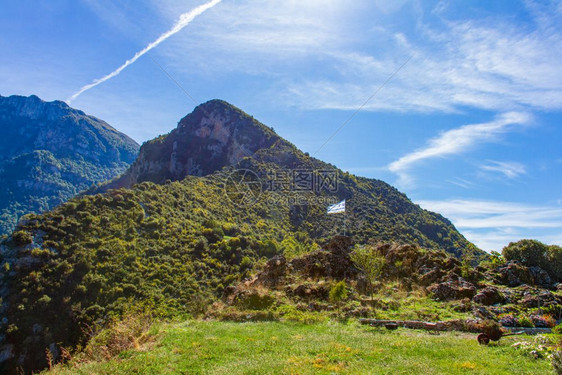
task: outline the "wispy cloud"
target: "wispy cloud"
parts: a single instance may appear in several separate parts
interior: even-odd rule
[[[532,228],[553,228],[558,227],[562,228],[562,207],[540,206],[536,206],[518,203],[477,200],[457,200],[435,201],[423,200],[416,202],[421,206],[430,210],[438,212],[449,218],[458,226],[464,228],[494,228],[509,227]]]
[[[558,206],[519,204],[521,203],[479,200],[464,200],[450,200],[438,201],[422,200],[417,202],[422,208],[437,212],[449,218],[458,229],[470,240],[482,248],[488,250],[498,250],[512,241],[516,241],[523,238],[535,238],[552,244],[562,244],[562,236],[552,236],[551,231],[543,235],[543,230],[558,228],[562,229],[562,207]]]
[[[457,112],[469,107],[505,112],[535,109],[562,109],[562,77],[559,72],[559,62],[562,58],[562,34],[551,20],[559,18],[559,10],[529,12],[534,21],[527,28],[505,16],[450,21],[445,16],[414,10],[421,7],[415,2],[410,6],[404,6],[404,0],[385,8],[382,1],[357,1],[352,3],[336,0],[328,2],[313,0],[286,2],[282,8],[274,1],[255,0],[224,4],[226,11],[213,15],[212,20],[197,31],[197,39],[178,38],[169,56],[178,60],[178,53],[189,54],[191,65],[197,58],[201,69],[219,74],[236,71],[252,74],[260,73],[275,77],[267,82],[270,87],[268,95],[275,96],[275,103],[307,109],[334,109],[355,110],[408,56],[414,56],[407,67],[384,89],[384,93],[365,106],[364,110],[376,111]],[[416,18],[417,25],[410,28],[396,27],[396,17]],[[357,27],[345,20],[353,19],[362,20],[362,12],[374,18],[367,24],[357,21]],[[233,10],[235,6],[245,16],[242,20]]]
[[[526,167],[523,164],[515,162],[507,162],[493,161],[489,161],[488,164],[482,165],[481,164],[480,169],[484,171],[500,173],[506,177],[512,179],[516,178],[527,173]]]
[[[475,184],[473,181],[470,181],[462,178],[456,177],[452,178],[445,181],[449,183],[466,189],[470,189],[474,188]]]
[[[84,92],[118,75],[126,68],[152,49],[156,47],[170,37],[180,31],[192,22],[195,18],[222,1],[223,0],[214,0],[199,6],[190,11],[180,15],[179,19],[173,27],[143,49],[135,54],[132,58],[128,60],[118,68],[112,72],[101,78],[97,79],[92,83],[84,86],[70,97],[66,100],[69,104]]]
[[[388,169],[398,175],[402,184],[407,184],[413,182],[409,172],[413,165],[428,159],[440,158],[466,152],[472,148],[477,144],[494,141],[500,135],[526,124],[530,123],[531,117],[529,114],[517,112],[504,113],[494,121],[486,123],[466,125],[458,128],[447,131],[434,138],[429,141],[427,146],[408,154],[389,164]]]

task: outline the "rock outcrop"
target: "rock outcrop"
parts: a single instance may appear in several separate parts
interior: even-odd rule
[[[496,288],[492,287],[486,287],[478,292],[473,299],[474,302],[490,306],[499,303],[504,303],[505,299],[504,295]]]
[[[441,283],[432,285],[428,287],[428,291],[432,294],[435,299],[444,301],[451,300],[457,300],[465,298],[473,298],[477,291],[476,287],[472,284],[461,279],[454,281],[448,281]]]
[[[543,287],[552,287],[552,280],[549,274],[541,268],[537,266],[527,267],[516,261],[510,261],[496,270],[498,275],[497,280],[500,283],[507,286],[514,287],[525,284],[542,286]]]

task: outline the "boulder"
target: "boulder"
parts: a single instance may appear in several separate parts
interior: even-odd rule
[[[526,293],[520,303],[524,305],[525,307],[530,308],[542,308],[550,306],[554,306],[562,304],[562,297],[556,296],[551,291],[543,291],[537,294]]]
[[[495,316],[493,313],[483,306],[478,306],[473,308],[473,315],[479,319],[486,320],[491,320],[495,318]]]
[[[277,286],[282,278],[286,275],[287,269],[287,263],[285,257],[282,255],[276,255],[267,262],[262,272],[259,273],[253,281],[252,279],[251,285],[261,285],[269,287],[273,287]]]
[[[436,299],[445,301],[446,300],[457,300],[461,299],[466,298],[472,299],[476,293],[476,287],[472,284],[461,279],[454,281],[449,281],[437,284],[434,284],[429,287],[428,290]]]
[[[425,286],[433,284],[438,282],[444,276],[444,272],[438,267],[433,267],[435,268],[424,268],[420,269],[419,276],[418,280],[419,280],[420,285],[424,285]]]
[[[497,289],[493,287],[486,287],[478,292],[474,297],[473,301],[477,303],[490,306],[498,303],[503,303],[505,300],[505,298],[501,292]]]
[[[533,266],[528,268],[531,275],[533,278],[534,284],[537,285],[545,287],[549,287],[552,283],[551,277],[550,276],[546,271],[541,268],[537,266]]]
[[[498,275],[498,282],[502,284],[507,286],[514,287],[524,284],[532,284],[534,281],[533,275],[531,273],[528,268],[522,265],[516,261],[509,261],[506,265],[502,266],[497,269]]]
[[[353,243],[351,238],[342,236],[336,236],[325,246],[323,250],[319,250],[299,258],[294,259],[289,263],[293,270],[299,272],[305,276],[313,278],[329,277],[340,280],[347,278],[356,278],[358,271],[349,257]]]

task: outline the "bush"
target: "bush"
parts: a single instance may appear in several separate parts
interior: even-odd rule
[[[558,324],[560,325],[556,325],[553,329],[553,333],[557,334],[562,335],[562,324]]]
[[[380,279],[385,263],[385,257],[380,254],[372,246],[357,246],[350,255],[350,257],[354,264],[364,275],[369,285],[369,290],[372,297],[374,290],[374,284]]]
[[[272,306],[275,301],[275,298],[265,293],[255,292],[250,292],[246,293],[241,293],[236,299],[236,305],[243,309],[256,310],[264,310]]]
[[[33,239],[30,233],[23,231],[20,230],[13,233],[12,238],[16,246],[24,246],[32,243]]]
[[[518,325],[521,327],[526,327],[530,328],[534,327],[533,321],[527,317],[525,316],[521,316],[523,317],[519,317],[518,321]]]
[[[319,313],[307,312],[298,310],[295,306],[291,305],[284,305],[279,307],[277,311],[282,315],[284,320],[294,321],[309,324],[322,322],[327,320],[326,316]]]
[[[532,315],[531,314],[530,319],[533,323],[534,326],[538,328],[551,328],[555,326],[556,324],[556,320],[550,316],[548,315]]]
[[[347,291],[347,286],[345,282],[346,281],[341,281],[337,283],[331,288],[331,289],[329,293],[329,298],[331,302],[339,303],[340,302],[346,299],[348,294]]]
[[[103,361],[111,359],[126,350],[133,349],[138,349],[140,345],[144,344],[150,340],[149,329],[152,323],[151,317],[141,315],[130,315],[117,322],[113,323],[109,328],[105,329],[93,337],[86,347],[83,354],[86,360],[97,361]]]

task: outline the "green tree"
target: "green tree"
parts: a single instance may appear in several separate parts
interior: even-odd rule
[[[548,246],[536,240],[524,239],[517,242],[512,242],[501,251],[505,259],[509,261],[514,260],[520,261],[524,266],[537,266],[545,268],[548,263],[547,258],[547,254]]]
[[[511,243],[503,249],[502,254],[507,261],[514,260],[520,261],[524,265],[529,267],[534,266],[539,266],[548,272],[551,277],[557,280],[562,280],[562,248],[554,245],[549,246],[536,240],[523,239],[517,242],[513,242]]]
[[[368,284],[369,295],[372,297],[374,290],[374,285],[376,281],[380,279],[385,262],[385,257],[378,253],[374,247],[368,246],[357,246],[350,255],[351,259],[355,265],[364,275]]]

